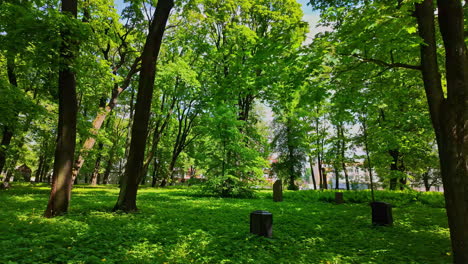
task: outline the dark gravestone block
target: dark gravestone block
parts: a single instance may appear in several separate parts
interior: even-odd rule
[[[275,202],[279,202],[283,201],[283,197],[282,192],[283,192],[282,187],[282,181],[280,180],[276,180],[273,186],[273,199]]]
[[[373,202],[371,203],[372,213],[372,223],[375,225],[384,225],[389,226],[393,225],[393,220],[391,204],[382,202]]]
[[[343,194],[342,192],[336,192],[335,195],[335,202],[336,204],[340,204],[344,203]]]
[[[258,210],[259,211],[255,211],[250,214],[250,233],[270,238],[272,237],[272,215],[270,212],[266,211]]]

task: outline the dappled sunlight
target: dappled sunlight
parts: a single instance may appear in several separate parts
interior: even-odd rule
[[[332,203],[289,198],[282,202],[273,202],[266,191],[261,191],[258,199],[241,199],[192,196],[187,189],[142,189],[138,200],[139,212],[132,214],[112,213],[110,209],[117,196],[115,187],[101,188],[75,188],[72,210],[65,216],[48,219],[42,217],[43,210],[42,205],[46,203],[46,198],[39,198],[34,188],[30,188],[28,194],[0,196],[0,203],[8,205],[1,213],[0,222],[6,229],[0,230],[0,235],[7,239],[0,241],[0,246],[12,249],[7,258],[37,262],[48,261],[78,263],[94,263],[98,262],[115,263],[186,263],[190,262],[205,263],[218,263],[227,262],[246,263],[260,260],[264,263],[282,262],[307,263],[356,263],[389,261],[386,263],[437,263],[450,262],[450,256],[446,255],[450,248],[448,230],[444,210],[416,204],[394,208],[394,227],[375,227],[371,225],[370,208],[367,204],[355,204],[349,203],[338,205]],[[273,239],[268,239],[249,234],[249,213],[255,210],[269,210],[273,215]],[[310,194],[314,192],[298,192],[295,196]]]

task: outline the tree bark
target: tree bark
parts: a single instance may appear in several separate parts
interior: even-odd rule
[[[341,136],[341,146],[340,150],[341,158],[341,164],[345,178],[346,188],[348,190],[350,190],[350,186],[348,173],[346,169],[346,165],[345,163],[346,159],[345,154],[345,149],[346,145],[344,135],[344,131],[343,124],[340,124],[340,129],[339,129]]]
[[[428,192],[430,191],[431,185],[429,181],[429,171],[427,171],[423,173],[422,176],[423,184],[424,182],[425,191]]]
[[[8,149],[11,142],[11,140],[13,136],[13,126],[11,125],[5,125],[3,128],[3,132],[2,139],[0,145],[0,174],[4,168],[6,161],[6,153]],[[7,55],[7,73],[9,82],[11,86],[17,87],[17,77],[15,71],[15,66],[14,57],[13,55],[9,55],[8,57]],[[15,121],[12,123],[16,123],[16,120],[18,117],[18,113],[16,110],[14,113],[14,118],[13,118]]]
[[[388,150],[389,153],[392,158],[392,162],[390,164],[390,173],[392,173],[396,174],[398,171],[399,152],[398,150]],[[398,179],[395,175],[391,175],[389,187],[390,190],[396,190]]]
[[[323,184],[323,188],[325,189],[329,189],[328,188],[327,176],[324,168],[320,169],[322,170],[322,174],[323,180],[322,179]]]
[[[317,190],[316,181],[314,173],[314,169],[312,156],[309,156],[309,162],[311,170],[311,174],[314,188],[314,190]]]
[[[71,65],[78,47],[77,42],[68,40],[71,35],[69,27],[61,30],[62,41],[60,51],[61,63],[59,71],[59,115],[57,144],[55,152],[54,169],[52,179],[52,186],[49,201],[45,213],[45,217],[53,217],[67,212],[71,195],[71,189],[73,181],[72,172],[76,140],[77,101],[76,96],[76,82],[74,69]],[[62,13],[63,13],[76,19],[77,13],[77,0],[62,0]]]
[[[159,143],[162,136],[169,123],[169,121],[173,111],[173,109],[177,100],[173,95],[171,103],[166,115],[165,116],[163,121],[160,116],[157,121],[154,129],[152,141],[151,148],[143,164],[142,176],[140,177],[145,178],[150,164],[154,157],[158,148]],[[164,94],[160,109],[162,113],[164,110],[164,106],[166,101],[166,97]],[[178,77],[176,80],[176,87],[178,84]]]
[[[362,125],[364,141],[364,145],[366,153],[366,157],[367,161],[370,182],[371,196],[372,202],[375,202],[374,187],[373,174],[371,161],[369,148],[368,143],[367,125],[366,121],[367,122],[365,117],[363,117],[362,120]]]
[[[468,157],[468,125],[468,64],[467,49],[464,39],[464,16],[461,1],[453,0],[438,0],[438,18],[440,30],[444,44],[446,57],[445,63],[447,87],[447,99],[438,105],[440,112],[440,136],[438,143],[442,178],[452,245],[454,263],[468,263]]]
[[[156,186],[157,180],[158,167],[159,163],[158,164],[156,157],[154,160],[152,176],[152,181],[151,186],[154,187]]]
[[[96,142],[96,136],[102,125],[109,114],[114,109],[118,102],[118,98],[121,93],[129,86],[131,79],[134,74],[138,72],[138,67],[139,57],[134,62],[123,83],[120,87],[116,84],[114,86],[111,97],[106,105],[100,107],[98,112],[92,123],[91,133],[92,135],[87,138],[80,149],[80,153],[77,159],[75,160],[73,170],[73,178],[76,178],[85,161],[85,157],[86,153],[90,151],[94,146]]]
[[[338,190],[339,188],[339,171],[337,167],[334,167],[335,175],[335,189]]]
[[[110,174],[112,168],[114,157],[114,153],[112,149],[108,159],[105,170],[103,177],[102,183],[105,184],[109,184],[109,180]]]
[[[38,167],[35,173],[35,182],[38,183],[40,179],[40,173],[41,173],[44,162],[44,155],[40,155],[39,160]]]
[[[464,40],[464,21],[463,8],[460,1],[438,0],[438,13],[439,25],[444,44],[446,57],[445,64],[447,87],[447,98],[444,97],[437,59],[437,48],[435,32],[434,4],[432,0],[426,0],[416,6],[416,14],[419,34],[425,43],[421,47],[421,62],[423,79],[432,122],[437,139],[446,207],[451,237],[454,263],[468,263],[468,203],[468,174],[467,163],[468,145],[466,141],[468,114],[467,104],[468,98],[468,72],[467,49]]]
[[[91,179],[91,185],[95,185],[99,184],[99,173],[102,156],[101,152],[104,144],[101,142],[100,141],[98,148],[98,155],[96,159],[94,168],[93,173]]]
[[[13,132],[12,132],[10,127],[6,126],[5,125],[4,129],[1,142],[0,149],[0,173],[2,172],[6,162],[6,153],[7,149],[11,142],[11,140],[13,136]]]
[[[119,197],[113,211],[120,210],[127,212],[137,211],[136,200],[138,185],[138,181],[142,171],[145,147],[148,131],[148,124],[154,85],[156,64],[161,44],[163,35],[170,12],[174,4],[172,0],[159,0],[157,4],[142,55],[142,63],[139,82],[139,87],[135,109],[134,122],[132,126],[132,135],[128,159],[125,172],[122,178]]]

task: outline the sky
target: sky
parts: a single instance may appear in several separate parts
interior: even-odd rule
[[[330,28],[316,25],[318,24],[320,19],[320,15],[318,11],[313,11],[311,7],[307,4],[311,0],[300,0],[296,1],[299,2],[302,6],[303,14],[303,20],[309,23],[309,33],[307,34],[307,38],[304,44],[310,44],[315,35],[318,33],[331,30]]]

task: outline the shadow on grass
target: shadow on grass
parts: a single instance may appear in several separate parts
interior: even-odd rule
[[[420,206],[394,208],[395,227],[373,227],[370,223],[370,207],[362,204],[351,204],[335,205],[328,203],[287,199],[279,204],[267,199],[244,199],[201,197],[184,194],[184,190],[165,190],[141,189],[138,199],[139,212],[134,214],[111,214],[110,209],[117,199],[117,194],[114,189],[89,191],[77,189],[72,201],[72,208],[68,215],[47,220],[30,211],[39,204],[45,207],[44,200],[23,202],[18,211],[14,205],[15,201],[0,196],[0,203],[8,205],[7,210],[0,213],[11,216],[8,220],[0,216],[0,224],[9,228],[0,231],[2,239],[0,246],[8,249],[6,254],[0,257],[0,262],[15,261],[21,263],[51,262],[90,263],[104,262],[111,263],[189,263],[219,263],[223,262],[242,263],[319,263],[323,262],[338,263],[450,263],[451,259],[446,254],[449,249],[448,231],[444,210]],[[267,239],[249,234],[249,213],[255,210],[267,210],[273,213],[273,239]]]

